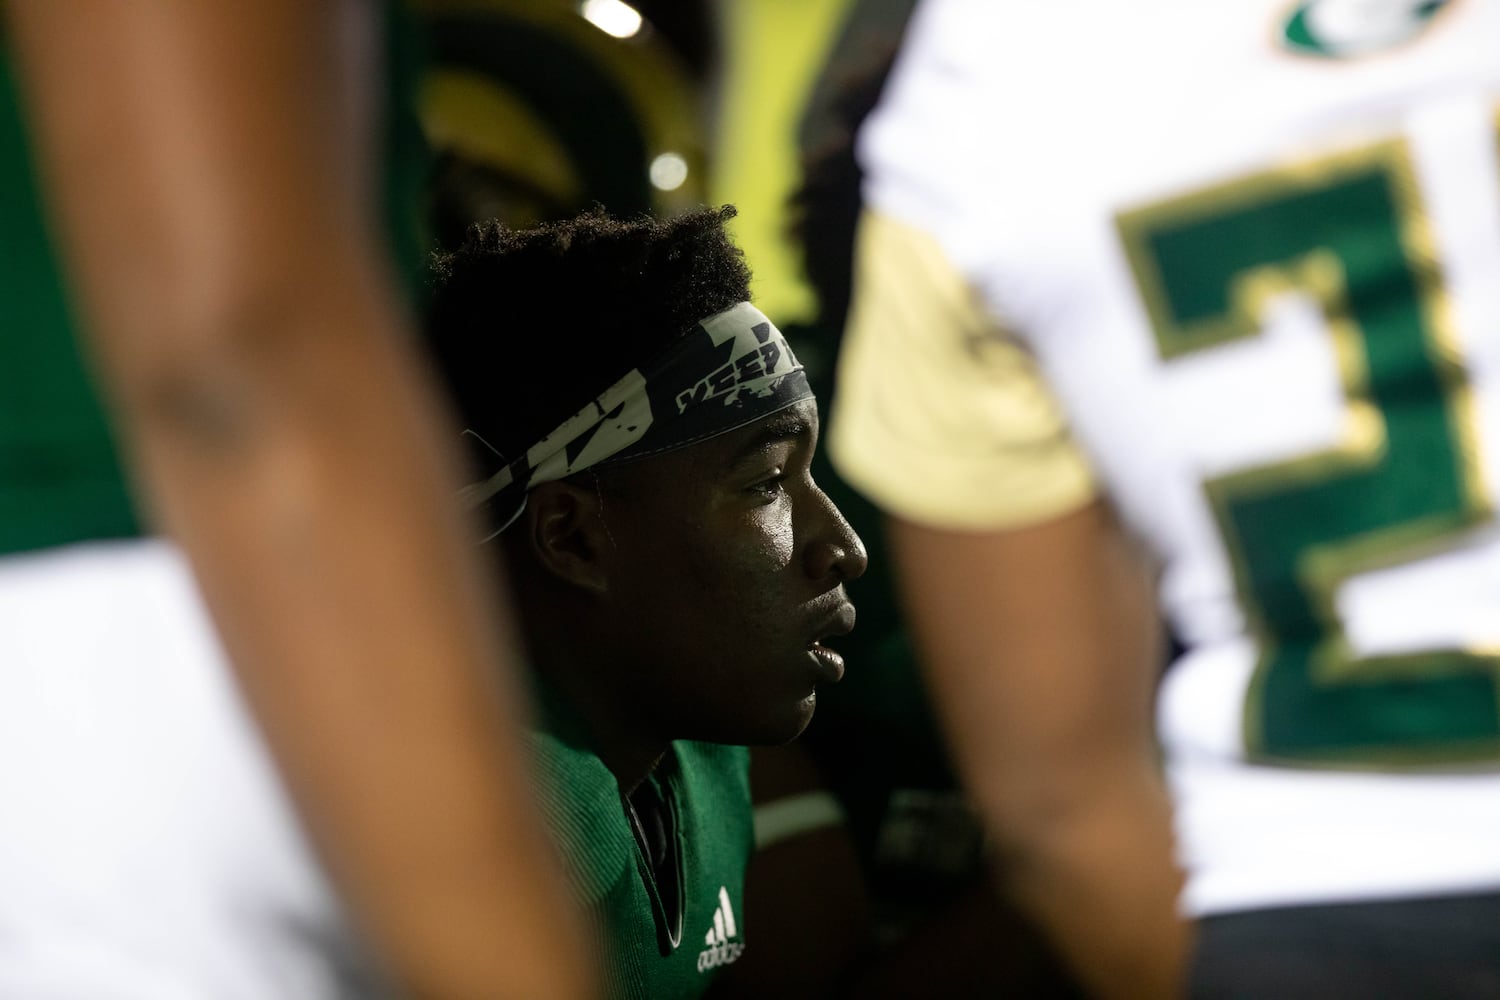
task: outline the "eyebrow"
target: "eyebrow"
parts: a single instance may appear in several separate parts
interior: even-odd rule
[[[789,414],[772,418],[760,431],[733,454],[730,466],[736,466],[775,443],[783,441],[811,437],[811,425],[805,418],[799,415]]]

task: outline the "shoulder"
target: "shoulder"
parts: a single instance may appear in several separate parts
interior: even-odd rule
[[[694,794],[704,794],[724,802],[750,801],[749,769],[750,753],[747,747],[686,741],[674,744],[679,769],[686,783]]]
[[[741,772],[748,776],[750,753],[749,749],[743,746],[691,741],[679,741],[674,744],[679,760],[695,763],[699,766],[720,770],[726,773]]]
[[[565,868],[586,903],[595,902],[608,894],[615,884],[634,870],[632,838],[621,805],[617,781],[598,756],[545,732],[534,732],[528,735],[528,745],[538,782],[538,796],[546,822],[564,858]]]
[[[926,231],[878,211],[866,211],[858,231],[855,292],[840,357],[828,439],[830,457],[843,478],[891,514],[914,523],[951,530],[989,531],[1030,526],[1082,508],[1097,495],[1089,460],[1069,434],[1066,415],[1031,351],[996,317],[936,238]]]
[[[725,858],[740,855],[747,859],[753,843],[753,813],[749,774],[750,753],[746,747],[682,741],[674,744],[676,761],[675,772],[668,780],[677,787],[675,793],[683,824],[682,834],[700,851],[706,844]]]

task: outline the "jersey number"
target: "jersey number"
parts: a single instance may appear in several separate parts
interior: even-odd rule
[[[1242,603],[1262,652],[1246,703],[1245,734],[1251,756],[1327,766],[1418,764],[1500,757],[1499,659],[1473,650],[1451,648],[1377,657],[1355,656],[1333,603],[1340,582],[1357,573],[1401,564],[1439,551],[1460,533],[1491,518],[1475,459],[1467,377],[1445,323],[1442,286],[1404,143],[1388,142],[1359,152],[1222,186],[1124,214],[1118,224],[1165,360],[1259,333],[1268,297],[1292,289],[1318,301],[1334,344],[1345,395],[1343,439],[1333,449],[1215,477],[1204,484],[1229,553]],[[1275,386],[1266,386],[1266,405],[1276,406]]]

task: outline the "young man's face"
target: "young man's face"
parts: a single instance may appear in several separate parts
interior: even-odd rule
[[[668,454],[625,465],[601,475],[604,516],[619,555],[609,608],[632,674],[621,685],[648,726],[661,737],[770,745],[795,738],[812,718],[816,685],[840,679],[843,662],[817,641],[849,631],[855,616],[842,584],[865,571],[864,546],[829,498],[815,484],[809,471],[819,429],[816,403],[809,399],[740,429]]]

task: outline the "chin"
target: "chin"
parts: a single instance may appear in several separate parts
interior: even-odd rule
[[[804,731],[812,719],[816,705],[816,692],[810,692],[798,699],[780,702],[753,717],[738,715],[733,718],[719,717],[712,725],[701,719],[698,725],[681,727],[682,738],[704,742],[748,746],[778,746],[793,741]]]
[[[779,746],[793,741],[804,732],[813,717],[816,706],[816,692],[811,692],[788,709],[785,715],[775,720],[768,720],[761,738],[746,741],[748,745],[761,746]]]

